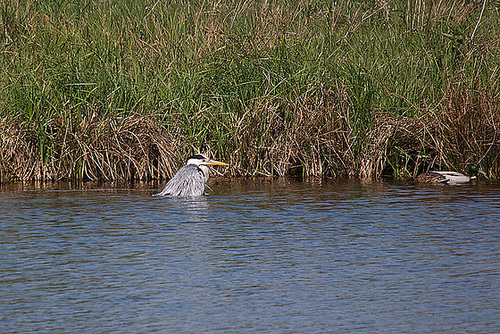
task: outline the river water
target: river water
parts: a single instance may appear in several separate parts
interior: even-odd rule
[[[209,197],[185,199],[151,197],[161,185],[20,185],[2,186],[0,194],[0,333],[354,333],[500,333],[500,184],[486,183],[456,187],[419,186],[411,183],[305,182],[290,180],[213,180]]]

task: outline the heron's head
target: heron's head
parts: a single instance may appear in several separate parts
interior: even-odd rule
[[[210,159],[204,155],[202,154],[197,154],[188,158],[187,164],[194,164],[198,166],[203,165],[217,165],[228,166],[228,164],[226,163]]]

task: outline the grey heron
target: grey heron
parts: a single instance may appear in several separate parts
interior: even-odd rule
[[[479,172],[487,178],[486,173],[480,169],[479,164],[473,164],[469,167],[467,176],[461,173],[450,171],[431,171],[418,175],[416,179],[417,182],[428,183],[442,184],[457,185],[466,183],[472,180],[476,180]]]
[[[209,170],[207,165],[215,165],[228,166],[228,164],[210,159],[202,154],[198,154],[188,157],[187,164],[180,168],[177,172],[168,182],[164,189],[159,193],[153,196],[181,196],[185,197],[190,196],[200,196],[204,195],[205,188],[209,178]]]

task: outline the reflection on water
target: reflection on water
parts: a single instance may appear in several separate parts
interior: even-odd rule
[[[53,332],[266,332],[349,333],[353,332],[418,333],[452,332],[495,333],[500,327],[499,303],[500,217],[500,185],[491,183],[456,187],[421,187],[410,183],[298,182],[292,180],[224,181],[212,183],[212,196],[188,199],[150,197],[162,185],[97,185],[67,184],[47,186],[19,185],[3,186],[0,193],[0,333]]]

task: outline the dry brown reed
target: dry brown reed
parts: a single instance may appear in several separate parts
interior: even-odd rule
[[[487,89],[472,90],[460,85],[449,89],[449,93],[445,95],[436,111],[429,116],[435,119],[430,123],[434,125],[434,133],[432,137],[432,147],[436,152],[432,165],[451,167],[452,166],[464,171],[467,164],[480,163],[489,171],[491,177],[498,177],[500,146],[500,102],[489,95]]]
[[[366,138],[359,138],[354,131],[357,121],[353,116],[353,109],[347,98],[347,89],[339,85],[335,87],[312,87],[304,94],[286,99],[279,98],[259,99],[240,116],[234,114],[229,131],[232,135],[221,158],[231,164],[227,174],[233,176],[274,176],[297,175],[308,177],[328,176],[339,177],[358,177],[364,180],[372,180],[387,175],[403,178],[411,178],[429,168],[465,170],[470,163],[480,163],[492,178],[499,177],[500,135],[500,104],[483,90],[475,91],[462,86],[453,87],[433,109],[419,117],[408,117],[380,111],[371,115],[371,128]],[[76,124],[68,121],[71,117],[56,118],[45,132],[49,134],[50,152],[43,152],[36,130],[17,120],[6,117],[0,121],[0,180],[60,180],[73,179],[96,180],[144,180],[169,178],[193,150],[194,144],[183,132],[169,133],[154,115],[133,114],[127,117],[99,119],[94,112]]]
[[[315,88],[311,87],[307,92],[299,96],[291,96],[287,99],[278,98],[257,100],[235,124],[234,136],[238,149],[233,164],[239,166],[233,173],[245,176],[263,175],[270,176],[299,175],[304,176],[341,175],[352,176],[356,174],[354,163],[355,155],[352,149],[353,141],[348,102],[345,89],[338,86],[329,88],[323,87]]]
[[[433,168],[449,168],[464,170],[467,164],[479,162],[490,172],[490,177],[498,177],[500,148],[500,112],[497,105],[487,102],[479,92],[477,96],[464,93],[443,100],[440,109],[422,118],[411,118],[383,113],[374,114],[372,129],[360,153],[356,153],[356,139],[352,132],[352,121],[347,103],[331,92],[324,92],[316,97],[302,97],[300,103],[287,108],[284,101],[262,101],[235,123],[234,140],[239,148],[226,158],[231,165],[230,174],[234,176],[282,176],[286,175],[359,177],[366,180],[379,178],[389,170],[389,174],[398,172],[400,178],[411,178],[424,169]],[[54,143],[52,158],[44,161],[33,132],[5,117],[0,123],[2,127],[0,146],[0,181],[17,180],[50,180],[73,179],[102,180],[136,180],[163,179],[172,176],[190,149],[180,138],[173,139],[153,118],[135,115],[121,119],[100,121],[95,118],[85,119],[78,125],[59,124],[55,126],[50,139]]]
[[[69,117],[56,118],[52,123],[47,125],[46,133],[50,134],[46,140],[51,142],[50,152],[40,150],[40,141],[35,130],[25,123],[6,117],[0,121],[1,130],[0,137],[0,181],[19,180],[65,180],[72,179],[95,180],[144,180],[170,177],[175,171],[177,159],[175,141],[160,128],[154,117],[136,114],[127,117],[99,119],[94,112],[77,123],[72,123]]]
[[[360,158],[361,160],[359,175],[362,179],[372,179],[381,177],[384,173],[388,173],[399,178],[413,178],[419,173],[433,169],[439,170],[448,169],[465,172],[470,164],[478,163],[489,172],[489,178],[499,177],[500,157],[500,102],[488,94],[486,90],[474,90],[461,86],[450,88],[450,89],[433,109],[419,117],[410,117],[398,116],[386,113],[375,114],[373,127]]]

